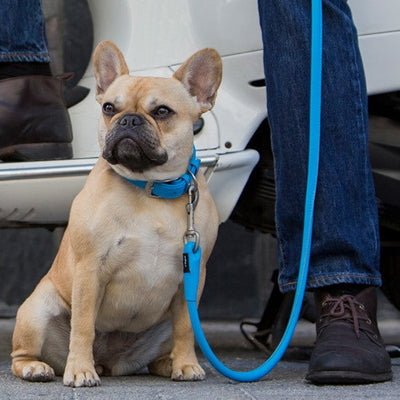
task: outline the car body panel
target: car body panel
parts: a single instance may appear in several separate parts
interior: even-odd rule
[[[263,82],[263,55],[256,0],[204,0],[200,1],[182,0],[167,1],[151,0],[90,0],[89,4],[93,19],[94,39],[95,44],[104,39],[112,40],[118,45],[124,54],[132,74],[169,77],[183,61],[196,51],[204,47],[215,47],[223,58],[224,76],[214,109],[204,115],[205,124],[203,130],[194,139],[222,221],[228,218],[258,158],[256,150],[246,150],[247,144],[267,114],[265,89],[263,85],[251,85],[253,81]],[[67,223],[70,204],[82,186],[87,175],[99,154],[97,139],[97,128],[100,108],[95,99],[95,84],[91,63],[79,84],[90,89],[89,95],[82,101],[69,109],[74,133],[73,147],[74,160],[21,163],[0,163],[0,226],[7,227],[20,224],[61,225]],[[365,66],[369,94],[400,90],[400,2],[396,0],[351,0],[350,4],[359,33],[360,46]]]

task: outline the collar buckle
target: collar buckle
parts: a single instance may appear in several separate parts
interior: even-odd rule
[[[159,198],[172,199],[180,197],[188,191],[190,185],[197,173],[200,167],[200,159],[196,159],[196,151],[193,145],[193,153],[188,165],[188,169],[184,175],[172,181],[144,181],[131,179],[122,176],[125,180],[145,190],[146,195],[153,198]]]
[[[156,198],[160,197],[158,196],[153,194],[154,186],[154,182],[152,181],[148,181],[145,186],[144,188],[145,192],[148,197]]]

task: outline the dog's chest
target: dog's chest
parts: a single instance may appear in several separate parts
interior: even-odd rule
[[[131,221],[117,224],[119,228],[118,233],[113,239],[108,241],[99,259],[100,265],[104,272],[107,280],[103,299],[99,311],[97,323],[99,329],[106,330],[129,330],[140,331],[154,324],[164,315],[177,291],[179,285],[182,280],[182,252],[183,234],[185,226],[181,219],[169,215],[157,216],[157,211],[150,219],[148,215],[135,216]]]

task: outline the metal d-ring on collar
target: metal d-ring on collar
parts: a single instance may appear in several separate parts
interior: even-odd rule
[[[188,171],[192,178],[191,182],[188,189],[188,202],[186,206],[187,216],[187,229],[184,235],[184,242],[185,244],[191,241],[195,242],[194,250],[192,251],[197,252],[200,244],[200,236],[199,231],[195,230],[194,223],[194,212],[196,207],[198,203],[199,197],[198,183],[195,175],[189,170]]]

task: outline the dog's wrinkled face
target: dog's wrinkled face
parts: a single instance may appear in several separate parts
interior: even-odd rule
[[[100,120],[99,139],[103,158],[108,161],[116,172],[128,178],[146,180],[159,180],[174,179],[185,172],[192,154],[193,136],[193,123],[202,113],[212,108],[221,78],[221,61],[219,55],[213,50],[207,49],[195,54],[176,72],[172,78],[138,77],[130,76],[124,58],[115,45],[110,42],[101,42],[96,49],[94,56],[94,68],[97,84],[97,99],[102,107],[102,116]]]
[[[110,164],[120,164],[134,172],[142,172],[154,166],[164,164],[168,159],[168,153],[161,145],[159,137],[161,133],[158,128],[157,124],[157,120],[162,118],[164,111],[166,119],[168,113],[167,108],[161,106],[147,114],[133,111],[131,112],[120,113],[112,125],[109,135],[106,136],[103,151],[103,156]],[[117,99],[105,102],[102,107],[105,118],[111,119],[118,112]]]
[[[180,82],[174,79],[156,78],[142,78],[123,75],[115,80],[105,93],[102,100],[102,116],[100,126],[100,143],[103,156],[121,175],[149,180],[173,179],[185,172],[192,150],[193,137],[192,130],[193,122],[199,114],[199,108],[184,88]]]

